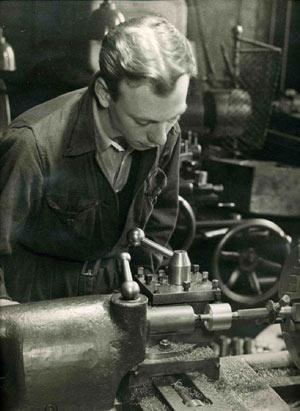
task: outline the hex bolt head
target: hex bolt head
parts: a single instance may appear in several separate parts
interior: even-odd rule
[[[138,279],[139,278],[143,278],[144,276],[144,267],[140,266],[139,265],[137,272]]]
[[[213,279],[212,282],[212,288],[213,290],[217,290],[218,288],[218,280],[217,279]]]
[[[191,282],[189,281],[183,281],[182,285],[185,292],[186,290],[186,292],[189,291],[190,285],[191,287]]]
[[[202,276],[202,281],[206,282],[207,281],[208,281],[209,274],[208,271],[203,271]]]
[[[278,302],[278,303],[280,306],[281,307],[289,305],[291,301],[291,299],[289,295],[286,294],[282,296]]]
[[[159,349],[162,350],[166,350],[170,349],[171,345],[170,341],[167,339],[162,339],[161,341],[160,339],[159,345]]]
[[[199,272],[200,266],[197,264],[193,264],[192,267],[192,272],[195,274]]]

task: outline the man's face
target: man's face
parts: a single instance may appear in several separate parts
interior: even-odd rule
[[[186,109],[186,100],[189,83],[189,75],[182,75],[177,81],[172,92],[166,96],[157,96],[152,90],[150,85],[146,83],[142,83],[138,86],[129,84],[126,80],[122,80],[119,87],[119,95],[117,101],[110,100],[108,109],[110,117],[111,126],[123,136],[131,147],[141,151],[158,146],[165,145],[168,133],[180,116]]]

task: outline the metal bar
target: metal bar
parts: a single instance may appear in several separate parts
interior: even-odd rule
[[[276,14],[277,4],[277,0],[272,0],[271,3],[270,23],[269,38],[269,43],[273,45],[274,43],[275,34],[276,22]]]
[[[294,365],[287,350],[283,350],[285,351],[273,352],[263,353],[247,354],[235,356],[234,358],[243,359],[251,366],[258,367],[276,368],[280,368],[289,367]],[[222,364],[222,359],[220,359],[220,360]]]
[[[281,52],[281,48],[279,47],[274,46],[260,41],[254,40],[240,36],[238,36],[238,40],[244,43],[254,45],[268,49],[273,51],[280,52]]]
[[[209,228],[214,227],[214,228],[218,227],[231,226],[236,226],[243,222],[250,221],[251,221],[251,219],[247,220],[248,219],[241,219],[239,220],[233,219],[231,220],[223,220],[203,221],[197,221],[196,223],[196,227],[199,228]]]
[[[122,266],[124,278],[124,281],[128,282],[132,282],[133,280],[130,265],[129,263],[131,258],[129,253],[121,253],[120,258]]]
[[[141,241],[142,245],[148,246],[158,252],[166,256],[167,257],[172,257],[174,253],[170,250],[165,247],[160,245],[149,239],[145,237]]]
[[[282,61],[281,72],[280,85],[280,89],[282,92],[285,88],[286,74],[286,70],[288,53],[289,45],[290,27],[291,21],[292,5],[292,1],[288,0],[287,5],[286,13],[285,26],[284,40],[283,49]]]
[[[240,50],[240,53],[255,53],[253,52],[263,53],[276,52],[274,51],[279,52],[281,53],[281,49],[277,50],[273,50],[261,48],[244,48]]]
[[[232,313],[232,318],[240,320],[240,319],[247,320],[253,319],[253,320],[257,319],[261,319],[268,318],[269,314],[269,311],[265,308],[264,307],[260,308],[244,309],[238,310]]]
[[[266,129],[266,132],[273,135],[282,138],[280,137],[287,139],[292,141],[290,142],[295,142],[300,143],[300,137],[295,135],[288,134],[286,133],[280,132],[274,129]],[[280,142],[280,139],[277,140]]]

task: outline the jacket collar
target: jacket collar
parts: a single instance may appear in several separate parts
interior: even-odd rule
[[[92,102],[94,98],[92,89],[90,86],[83,95],[79,101],[77,107],[77,116],[74,127],[72,131],[70,140],[66,150],[64,154],[66,156],[77,156],[88,152],[95,151],[95,135],[93,117]]]

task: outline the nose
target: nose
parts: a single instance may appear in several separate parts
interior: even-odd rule
[[[147,137],[149,141],[153,144],[158,145],[164,145],[166,142],[167,138],[167,134],[166,125],[163,123],[157,123],[152,125],[150,130],[148,130]]]

